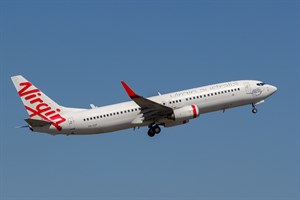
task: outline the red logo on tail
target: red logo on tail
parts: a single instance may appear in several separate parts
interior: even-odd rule
[[[39,89],[31,89],[30,91],[30,87],[33,85],[29,82],[23,82],[19,84],[22,88],[18,93],[20,97],[24,97],[26,101],[27,101],[36,108],[34,109],[25,105],[26,109],[31,112],[30,117],[38,116],[42,118],[43,120],[47,121],[52,122],[52,125],[56,127],[56,129],[60,131],[62,128],[58,125],[66,121],[66,119],[59,114],[57,113],[60,112],[60,108],[55,110],[53,109],[46,103],[40,98],[41,94]]]

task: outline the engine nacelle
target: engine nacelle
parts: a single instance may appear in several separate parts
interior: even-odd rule
[[[189,122],[189,119],[192,119],[197,117],[200,115],[199,108],[195,105],[189,105],[191,106],[187,106],[177,109],[174,110],[172,115],[171,118],[171,119],[175,121],[168,121],[164,123],[165,128],[166,127],[170,127],[185,124]]]
[[[195,105],[189,105],[191,106],[187,106],[177,109],[174,110],[172,115],[172,119],[174,119],[176,121],[182,121],[191,119],[196,118],[200,115],[199,108]]]

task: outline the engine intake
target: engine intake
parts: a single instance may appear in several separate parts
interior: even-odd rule
[[[171,118],[176,121],[179,120],[187,120],[191,119],[196,118],[200,115],[199,109],[196,105],[192,104],[194,105],[187,106],[177,109],[174,110]]]

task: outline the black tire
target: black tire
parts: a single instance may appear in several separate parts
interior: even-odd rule
[[[150,128],[148,131],[148,136],[151,137],[155,136],[155,132],[153,128]]]
[[[255,108],[253,108],[252,111],[252,113],[256,114],[257,113],[257,109]]]
[[[155,134],[159,134],[161,132],[161,128],[157,125],[158,126],[154,126],[153,129],[155,133]]]

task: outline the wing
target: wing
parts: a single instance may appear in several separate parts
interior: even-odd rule
[[[143,121],[156,121],[161,118],[166,118],[171,115],[173,114],[173,109],[169,107],[163,105],[138,95],[123,81],[121,81],[122,84],[128,95],[135,103],[141,107],[141,112],[143,115]]]

